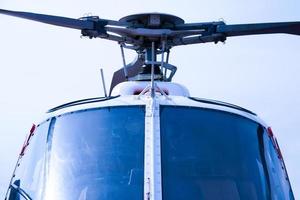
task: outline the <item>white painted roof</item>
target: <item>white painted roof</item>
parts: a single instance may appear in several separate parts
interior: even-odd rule
[[[125,82],[116,86],[113,91],[112,96],[117,95],[117,97],[105,100],[104,98],[95,99],[90,99],[79,101],[69,103],[55,109],[51,112],[44,115],[41,120],[36,122],[42,122],[52,117],[60,115],[71,112],[88,109],[117,106],[145,105],[147,98],[151,98],[147,93],[139,97],[138,95],[132,95],[135,93],[139,93],[145,88],[149,85],[149,82]],[[232,107],[228,106],[225,102],[223,105],[212,100],[197,101],[190,98],[189,95],[189,91],[183,86],[179,84],[166,82],[156,82],[157,86],[166,93],[168,94],[167,97],[163,95],[159,92],[156,92],[156,97],[160,105],[184,106],[218,110],[227,112],[239,115],[247,118],[257,122],[261,124],[267,128],[265,122],[255,115],[250,113],[245,110]]]
[[[112,92],[112,96],[122,95],[121,96],[140,94],[149,84],[150,86],[150,82],[144,81],[143,82],[139,81],[130,81],[128,82],[123,82],[119,84],[114,88]],[[163,82],[155,81],[156,85],[163,91],[167,94],[173,96],[180,96],[189,97],[190,95],[188,89],[184,86],[180,84],[171,82]]]

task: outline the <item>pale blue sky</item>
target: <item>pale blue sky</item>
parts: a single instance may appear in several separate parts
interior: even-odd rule
[[[0,103],[1,114],[0,119],[0,199],[6,188],[23,141],[30,128],[32,123],[38,123],[41,115],[50,107],[73,100],[102,95],[101,84],[99,76],[99,68],[103,66],[107,84],[110,84],[111,74],[122,65],[119,47],[114,43],[98,39],[94,40],[80,39],[80,31],[71,30],[4,16],[0,16],[0,90],[1,94]],[[277,137],[282,150],[296,199],[300,198],[300,174],[299,170],[300,156],[300,66],[299,62],[300,50],[300,37],[289,35],[267,35],[257,36],[229,38],[225,44],[209,44],[178,47],[173,49],[170,61],[179,67],[174,81],[185,85],[193,96],[216,99],[236,104],[254,111],[272,127]],[[222,18],[227,24],[285,21],[300,21],[300,0],[227,0],[219,1],[215,0],[203,1],[199,0],[185,1],[164,0],[144,1],[105,1],[87,0],[83,1],[75,0],[27,0],[23,1],[13,0],[0,0],[0,8],[36,12],[77,18],[89,13],[105,18],[118,19],[129,14],[152,11],[170,13],[181,17],[188,22],[216,21]]]

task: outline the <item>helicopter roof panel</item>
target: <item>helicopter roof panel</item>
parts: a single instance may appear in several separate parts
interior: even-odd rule
[[[52,112],[46,113],[42,121],[43,121],[52,117],[72,112],[89,109],[106,107],[127,106],[142,105],[146,105],[147,100],[151,97],[147,95],[143,95],[138,98],[138,95],[128,95],[126,96],[121,96],[105,100],[106,101],[88,101],[88,99],[83,100],[81,104],[70,104],[70,106],[62,106],[61,109],[53,110]],[[212,109],[227,112],[234,114],[239,115],[259,123],[266,126],[265,122],[264,122],[258,117],[245,109],[237,109],[241,107],[226,106],[226,104],[220,104],[222,103],[217,104],[212,101],[206,100],[206,102],[200,101],[196,101],[188,97],[180,96],[168,96],[168,100],[164,95],[157,95],[156,98],[160,105],[179,106],[193,107],[197,107],[207,109]],[[75,102],[80,102],[79,100]]]
[[[115,96],[122,95],[120,96],[132,95],[136,95],[141,93],[150,83],[151,82],[143,81],[130,81],[126,82],[123,82],[117,85],[112,91],[112,95]],[[157,81],[156,84],[158,87],[168,95],[173,96],[180,96],[189,97],[190,95],[188,89],[184,86],[180,84],[172,82],[163,82]]]

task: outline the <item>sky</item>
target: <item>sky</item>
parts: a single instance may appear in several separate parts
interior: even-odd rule
[[[62,28],[5,16],[0,16],[0,108],[1,112],[0,119],[0,199],[4,195],[14,166],[26,135],[33,123],[38,123],[45,111],[54,106],[74,100],[98,96],[103,96],[99,69],[104,68],[106,85],[110,85],[111,74],[122,66],[122,61],[119,47],[116,43],[99,39],[80,39],[80,31]],[[189,89],[192,96],[221,100],[239,105],[255,112],[272,127],[282,151],[296,200],[300,197],[300,78],[300,37],[289,35],[276,34],[276,35],[253,36],[228,38],[225,44],[206,44],[176,47],[171,51],[170,62],[178,67],[177,73],[174,78],[174,82],[181,83]],[[97,15],[103,18],[116,20],[127,15],[145,12],[160,12],[173,14],[182,18],[187,22],[200,22],[224,20],[228,24],[291,21],[300,21],[300,0],[224,0],[220,1],[216,0],[203,1],[199,0],[184,1],[174,0],[131,1],[61,0],[0,0],[0,8],[14,10],[42,13],[77,18],[89,14]],[[134,58],[134,53],[126,51],[128,63]]]

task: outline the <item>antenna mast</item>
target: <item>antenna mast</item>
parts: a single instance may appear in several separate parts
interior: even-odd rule
[[[105,83],[104,77],[103,70],[101,67],[100,70],[102,82],[104,93],[106,99],[107,97],[107,93]]]

